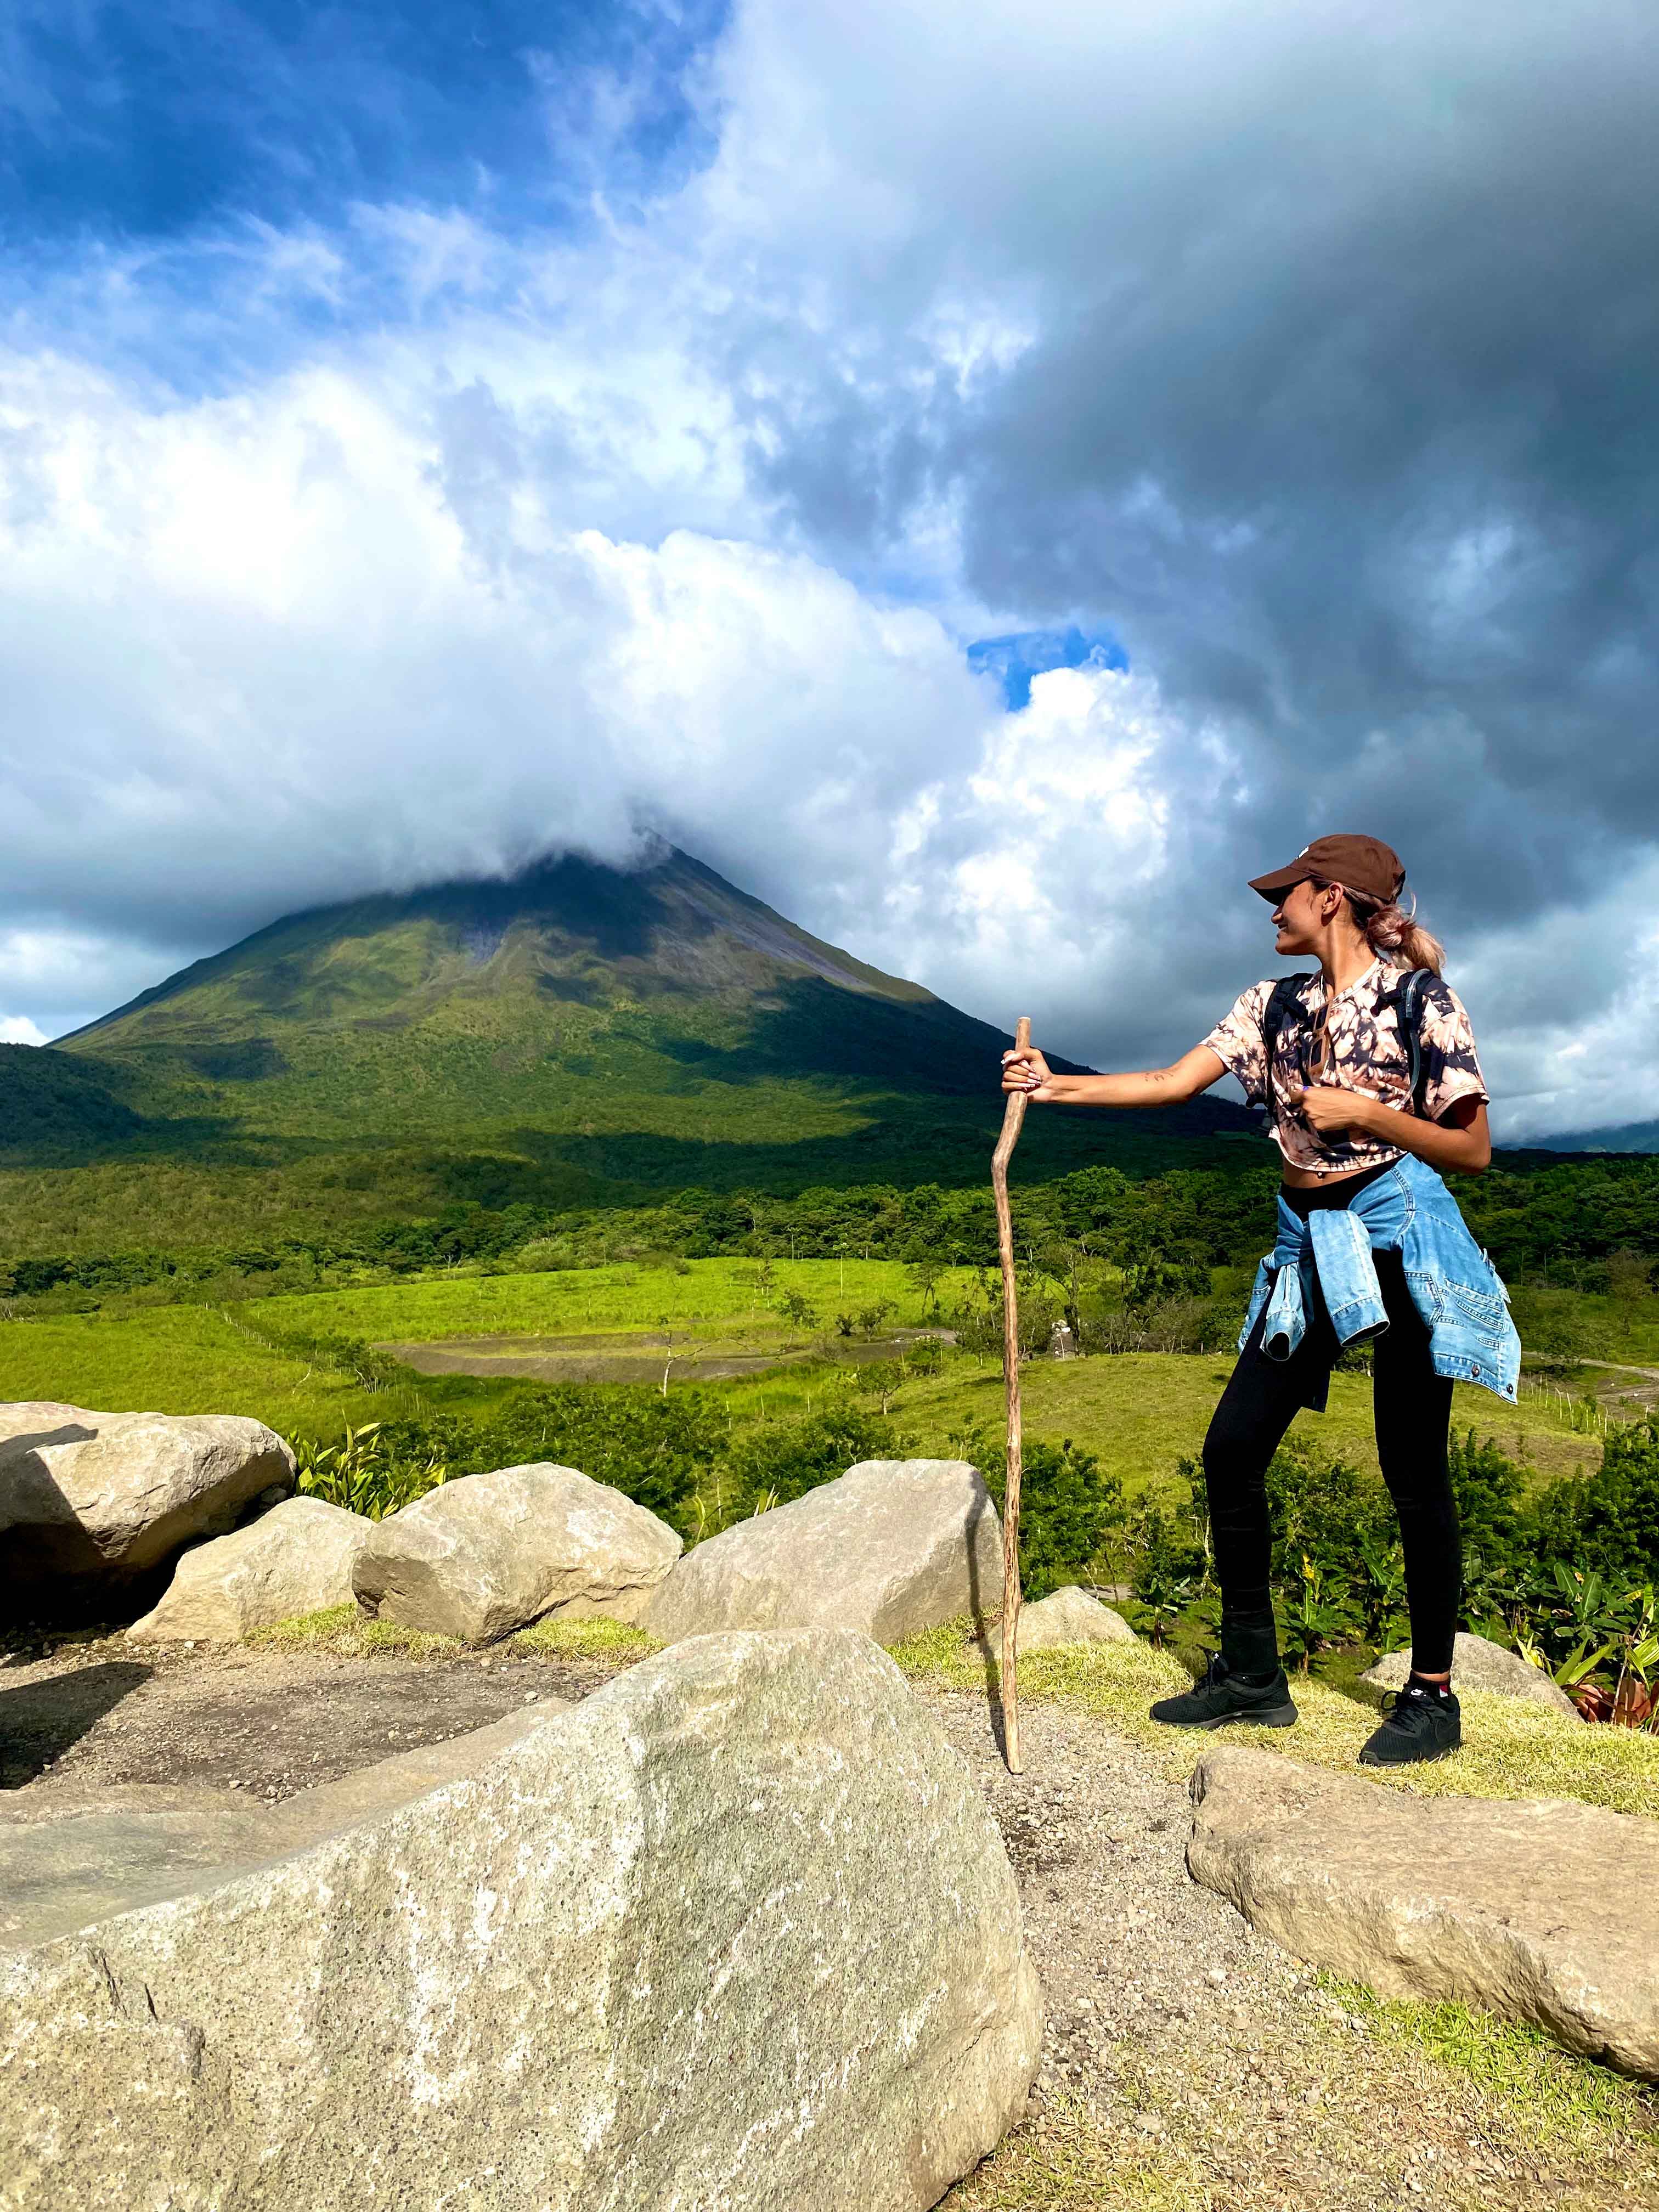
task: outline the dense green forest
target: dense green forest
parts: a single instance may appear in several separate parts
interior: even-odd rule
[[[466,1264],[554,1267],[655,1254],[684,1256],[936,1258],[955,1266],[995,1263],[995,1225],[988,1182],[962,1188],[929,1181],[907,1188],[886,1182],[809,1188],[794,1194],[687,1188],[648,1206],[574,1209],[459,1202],[418,1218],[345,1224],[334,1231],[181,1249],[158,1245],[11,1256],[3,1261],[0,1285],[15,1299],[58,1293],[58,1304],[146,1286],[184,1298],[319,1285]],[[1133,1176],[1116,1167],[1092,1166],[1021,1185],[1015,1196],[1017,1237],[1034,1259],[1066,1246],[1122,1267],[1158,1271],[1172,1292],[1185,1273],[1253,1264],[1271,1237],[1276,1172],[1266,1146],[1233,1152],[1237,1166]],[[1659,1158],[1638,1155],[1598,1157],[1569,1164],[1504,1155],[1484,1177],[1458,1180],[1455,1193],[1474,1232],[1510,1281],[1605,1293],[1659,1261]]]

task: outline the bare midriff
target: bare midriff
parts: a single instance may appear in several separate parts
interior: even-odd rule
[[[1370,1163],[1344,1170],[1324,1172],[1306,1169],[1282,1160],[1282,1181],[1288,1187],[1297,1188],[1320,1188],[1340,1183],[1357,1176],[1370,1173],[1377,1164]]]

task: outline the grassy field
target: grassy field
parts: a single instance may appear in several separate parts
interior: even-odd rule
[[[258,1309],[274,1328],[344,1332],[378,1341],[428,1342],[455,1337],[505,1334],[574,1335],[667,1328],[721,1340],[744,1339],[761,1345],[808,1340],[811,1333],[787,1322],[780,1305],[784,1292],[794,1291],[817,1309],[820,1329],[832,1329],[837,1310],[858,1311],[887,1301],[892,1326],[917,1327],[934,1315],[897,1262],[850,1259],[770,1262],[771,1285],[763,1290],[753,1260],[715,1259],[681,1262],[685,1271],[621,1264],[540,1274],[478,1275],[268,1299]],[[966,1269],[949,1271],[938,1285],[939,1300],[948,1308],[971,1276]]]
[[[327,1437],[380,1416],[494,1407],[519,1384],[460,1376],[425,1377],[370,1393],[349,1372],[272,1347],[266,1335],[340,1334],[380,1341],[427,1342],[450,1337],[516,1334],[572,1336],[669,1328],[682,1347],[807,1346],[813,1336],[779,1312],[781,1294],[793,1290],[817,1308],[821,1332],[838,1312],[890,1304],[888,1326],[916,1327],[933,1313],[899,1263],[851,1260],[773,1262],[770,1291],[762,1292],[754,1262],[717,1259],[685,1263],[685,1272],[625,1266],[533,1275],[475,1276],[264,1300],[229,1308],[164,1307],[123,1318],[71,1316],[0,1324],[0,1398],[58,1400],[96,1407],[252,1413],[286,1433]],[[1172,1479],[1178,1457],[1196,1455],[1230,1364],[1226,1357],[1144,1353],[1029,1364],[1024,1390],[1028,1435],[1055,1441],[1068,1437],[1097,1454],[1132,1496]],[[938,1376],[906,1382],[891,1402],[892,1415],[925,1452],[948,1452],[953,1437],[977,1427],[998,1433],[1003,1416],[1000,1365],[957,1354]],[[1559,1407],[1533,1401],[1509,1409],[1484,1392],[1459,1386],[1454,1416],[1547,1478],[1599,1465],[1601,1437],[1573,1432]],[[816,1363],[720,1386],[736,1419],[790,1418],[856,1386],[850,1372]],[[1374,1469],[1369,1378],[1334,1375],[1326,1415],[1300,1414],[1296,1427]],[[961,1281],[946,1276],[938,1295],[948,1309]]]
[[[282,1433],[328,1438],[376,1419],[490,1407],[512,1386],[468,1377],[422,1378],[417,1385],[368,1391],[350,1373],[277,1350],[254,1334],[235,1311],[174,1306],[122,1321],[74,1316],[0,1324],[0,1400],[66,1402],[102,1411],[140,1410],[176,1414],[223,1413],[257,1417]]]
[[[1095,1357],[1070,1362],[1033,1362],[1023,1370],[1022,1397],[1027,1434],[1056,1441],[1068,1437],[1097,1455],[1132,1495],[1173,1473],[1177,1457],[1197,1455],[1213,1407],[1231,1368],[1226,1357],[1142,1353]],[[1511,1408],[1474,1386],[1457,1385],[1454,1395],[1454,1424],[1495,1438],[1505,1453],[1547,1477],[1592,1470],[1600,1464],[1601,1438],[1572,1433],[1553,1407],[1529,1401]],[[981,1425],[996,1431],[1002,1419],[1003,1385],[1000,1365],[961,1358],[933,1377],[907,1384],[894,1401],[893,1416],[931,1445],[966,1427]],[[1292,1431],[1373,1472],[1378,1468],[1371,1426],[1371,1383],[1367,1375],[1334,1374],[1325,1414],[1298,1413]]]
[[[681,1347],[696,1341],[768,1350],[812,1341],[777,1310],[781,1292],[793,1288],[821,1307],[821,1328],[830,1328],[843,1300],[854,1312],[887,1301],[892,1309],[884,1326],[918,1327],[927,1316],[923,1297],[898,1263],[850,1260],[775,1263],[770,1292],[757,1289],[755,1262],[722,1260],[688,1262],[686,1273],[623,1266],[538,1275],[477,1276],[246,1303],[234,1307],[161,1306],[117,1319],[97,1315],[15,1320],[0,1325],[0,1400],[52,1400],[98,1408],[252,1414],[285,1433],[325,1437],[386,1415],[489,1408],[523,1384],[466,1376],[411,1377],[389,1390],[366,1391],[350,1372],[276,1348],[268,1336],[335,1334],[411,1342],[468,1335],[603,1334],[669,1327]],[[735,1410],[741,1415],[789,1412],[848,1380],[843,1373],[818,1367],[746,1387]]]

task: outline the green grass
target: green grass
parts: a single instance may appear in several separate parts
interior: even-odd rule
[[[1527,1701],[1492,1693],[1462,1692],[1465,1744],[1453,1757],[1400,1774],[1364,1769],[1366,1782],[1423,1796],[1460,1796],[1508,1801],[1541,1797],[1564,1798],[1659,1820],[1659,1739],[1636,1730],[1580,1723]],[[1188,1687],[1190,1674],[1171,1654],[1145,1645],[1075,1645],[1032,1654],[1020,1661],[1019,1684],[1022,1700],[1053,1701],[1097,1720],[1151,1752],[1173,1779],[1189,1775],[1196,1753],[1190,1738],[1152,1722],[1146,1709],[1152,1699]],[[1356,1754],[1377,1723],[1377,1712],[1313,1677],[1297,1675],[1292,1688],[1302,1717],[1294,1729],[1235,1728],[1227,1739],[1346,1773],[1358,1773]],[[893,1656],[908,1675],[945,1688],[981,1693],[996,1677],[995,1655],[968,1639],[965,1620],[930,1632],[896,1648]]]
[[[629,1330],[657,1331],[665,1318],[675,1334],[705,1335],[729,1349],[732,1340],[750,1339],[762,1345],[809,1342],[811,1333],[787,1324],[778,1304],[782,1291],[793,1289],[819,1309],[819,1333],[833,1329],[835,1313],[890,1300],[895,1310],[886,1326],[916,1327],[934,1317],[898,1262],[855,1260],[772,1261],[774,1286],[769,1294],[757,1289],[754,1261],[719,1258],[684,1262],[687,1271],[623,1264],[537,1274],[472,1275],[266,1299],[259,1303],[259,1322],[280,1329],[343,1332],[379,1342],[426,1342],[457,1337],[507,1334],[575,1335]],[[939,1284],[939,1298],[948,1307],[972,1272],[953,1270]]]
[[[1096,1454],[1132,1496],[1171,1477],[1177,1456],[1197,1457],[1212,1411],[1231,1370],[1231,1355],[1135,1353],[1097,1356],[1069,1362],[1033,1362],[1022,1371],[1022,1396],[1026,1434],[1052,1442],[1068,1437]],[[1601,1462],[1601,1438],[1573,1435],[1549,1407],[1534,1402],[1510,1407],[1474,1386],[1456,1385],[1453,1425],[1493,1437],[1504,1451],[1546,1477],[1594,1470]],[[976,1424],[1000,1430],[1005,1389],[999,1364],[963,1358],[949,1364],[939,1376],[906,1385],[895,1401],[893,1416],[931,1448],[942,1448],[950,1431]],[[1368,1376],[1335,1374],[1326,1413],[1299,1413],[1291,1431],[1374,1473],[1378,1471],[1371,1422],[1371,1386]]]
[[[941,2199],[940,2212],[1209,2212],[1218,2203],[1200,2161],[1190,2149],[1164,2141],[1155,2152],[1091,2112],[1082,2100],[1063,2092],[1048,2099],[1036,2120],[1012,2132],[992,2157]]]
[[[1607,2133],[1650,2129],[1654,2119],[1653,2090],[1563,2049],[1540,2031],[1455,2003],[1381,1999],[1364,1986],[1321,1973],[1320,1984],[1374,2037],[1462,2072],[1525,2121],[1534,2134],[1584,2147]]]
[[[542,1620],[509,1639],[514,1648],[544,1656],[600,1659],[624,1665],[645,1657],[663,1648],[659,1641],[637,1626],[600,1617],[589,1619]]]
[[[386,1414],[388,1394],[366,1392],[350,1377],[276,1352],[215,1308],[160,1308],[138,1317],[111,1322],[94,1315],[0,1323],[0,1399],[64,1401],[103,1411],[140,1410],[176,1414],[219,1413],[252,1415],[284,1433],[306,1432],[327,1436]]]
[[[479,1649],[449,1636],[413,1630],[392,1621],[366,1619],[349,1602],[251,1632],[245,1641],[254,1649],[317,1652],[352,1658],[386,1655],[418,1659],[446,1659],[473,1654]],[[544,1657],[598,1658],[628,1665],[662,1647],[641,1629],[604,1618],[544,1620],[487,1650],[505,1649]]]
[[[259,1650],[319,1652],[343,1657],[389,1656],[420,1659],[444,1659],[462,1656],[473,1648],[447,1635],[417,1631],[391,1621],[363,1618],[354,1603],[347,1602],[250,1631],[244,1640],[250,1648]]]

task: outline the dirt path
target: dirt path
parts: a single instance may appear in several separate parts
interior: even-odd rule
[[[1482,2084],[1467,2069],[1425,2057],[1377,2007],[1325,1986],[1186,1876],[1187,1802],[1140,1750],[1094,1723],[1038,1703],[1024,1711],[1027,1772],[1010,1778],[997,1756],[984,1698],[923,1692],[983,1790],[1009,1848],[1048,2001],[1049,2035],[1030,2121],[945,2202],[952,2212],[1601,2212],[1659,2206],[1659,2133],[1637,2112],[1575,2129],[1546,2098]],[[114,1637],[0,1666],[0,1770],[6,1789],[75,1795],[136,1780],[234,1786],[268,1801],[503,1717],[534,1696],[582,1697],[619,1670],[604,1661],[489,1653],[438,1660],[381,1656],[364,1659],[226,1648],[150,1649],[143,1658]]]
[[[933,1694],[944,1727],[984,1788],[1018,1874],[1030,1941],[1048,1993],[1049,2027],[1034,2122],[945,2201],[953,2212],[1030,2206],[1052,2212],[1179,2206],[1186,2212],[1381,2212],[1389,2208],[1443,2208],[1451,2212],[1594,2212],[1659,2204],[1659,2112],[1638,2124],[1634,2140],[1612,2130],[1548,2133],[1535,2102],[1493,2093],[1460,2069],[1418,2055],[1374,2005],[1336,1993],[1187,1876],[1188,1801],[1133,1745],[1051,1705],[1026,1705],[1022,1714],[1025,1773],[1010,1778],[996,1753],[983,1698]]]
[[[1645,1378],[1642,1383],[1618,1388],[1609,1386],[1598,1388],[1595,1395],[1605,1404],[1627,1403],[1643,1410],[1651,1411],[1659,1401],[1659,1369],[1626,1362],[1586,1359],[1578,1363],[1582,1368],[1594,1369],[1608,1375],[1635,1375]]]

